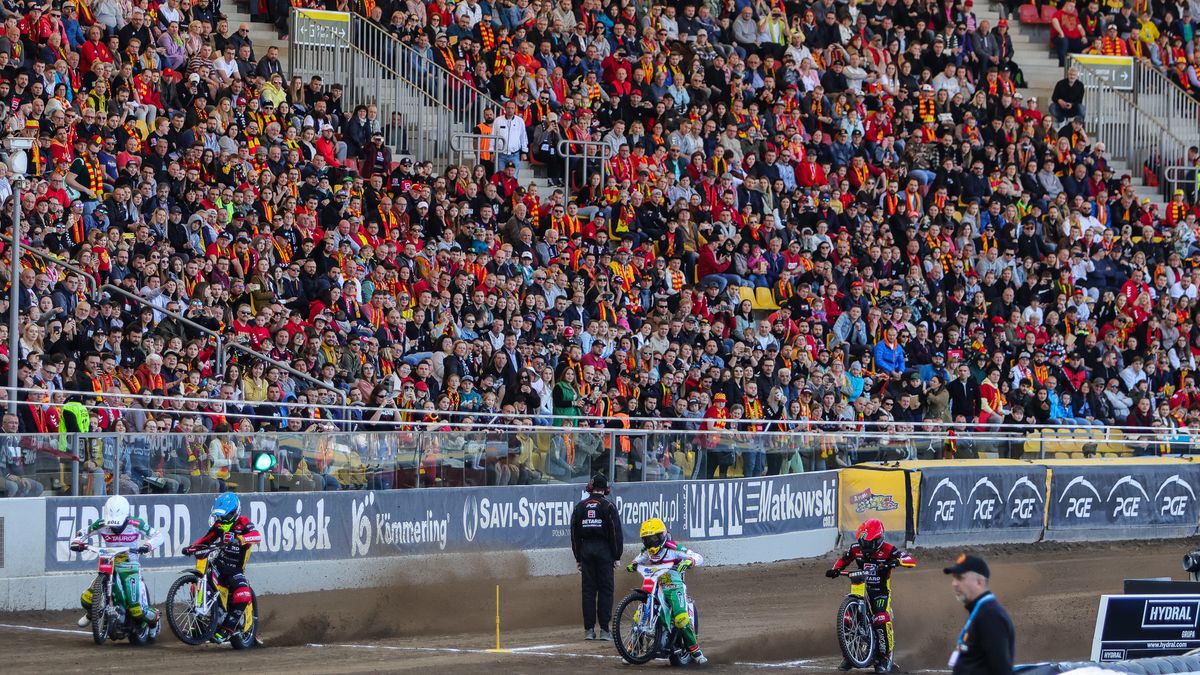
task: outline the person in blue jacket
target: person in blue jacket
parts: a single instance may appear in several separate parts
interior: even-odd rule
[[[874,349],[874,358],[878,370],[887,373],[890,379],[895,382],[901,381],[906,367],[904,350],[898,341],[896,328],[890,326],[885,329],[883,339],[877,343]]]

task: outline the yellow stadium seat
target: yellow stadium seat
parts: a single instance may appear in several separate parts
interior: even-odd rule
[[[1056,452],[1052,454],[1054,459],[1069,459],[1068,453],[1062,452]]]
[[[779,309],[779,305],[775,302],[771,289],[766,287],[759,287],[755,289],[755,300],[753,304],[754,309],[773,311]]]
[[[739,291],[740,301],[749,301],[753,306],[756,301],[755,293],[753,288],[745,286],[739,286]]]

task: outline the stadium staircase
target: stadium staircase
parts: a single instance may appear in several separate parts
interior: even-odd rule
[[[485,109],[500,110],[500,103],[360,15],[350,14],[349,35],[333,44],[318,45],[296,40],[294,29],[289,64],[291,74],[307,78],[319,73],[329,82],[342,82],[348,109],[360,104],[376,104],[385,137],[393,151],[394,161],[410,156],[416,161],[433,161],[435,172],[441,173],[449,164],[476,163],[479,157],[481,139],[472,137]],[[549,196],[550,189],[543,167],[532,166],[526,162],[522,182],[533,181],[541,197]],[[293,12],[293,22],[304,20]]]
[[[1047,24],[1030,24],[1019,21],[1017,15],[1009,16],[1009,31],[1014,47],[1014,60],[1021,68],[1026,80],[1027,87],[1023,92],[1026,97],[1037,95],[1040,107],[1044,113],[1048,109],[1051,94],[1057,82],[1065,77],[1065,70],[1058,66],[1057,57],[1051,49]],[[1141,165],[1131,163],[1127,153],[1113,152],[1122,146],[1112,138],[1106,138],[1108,127],[1097,125],[1098,119],[1106,113],[1096,110],[1088,110],[1088,130],[1094,141],[1105,142],[1110,165],[1118,178],[1126,174],[1131,175],[1138,202],[1149,198],[1153,204],[1159,204],[1159,213],[1165,213],[1165,192],[1145,183]],[[1000,19],[1002,6],[998,1],[975,6],[977,20],[987,20],[993,28]],[[1161,124],[1167,129],[1173,129],[1171,120],[1164,120]],[[1086,73],[1080,76],[1087,82]],[[1191,127],[1197,126],[1194,117]]]
[[[278,35],[271,23],[256,22],[252,19],[249,8],[249,2],[238,1],[222,3],[221,9],[226,16],[231,30],[236,31],[239,24],[244,23],[249,26],[249,35],[254,47],[255,57],[260,59],[264,56],[269,45],[279,47],[279,58],[282,64],[283,72],[288,72],[289,41],[279,39]]]

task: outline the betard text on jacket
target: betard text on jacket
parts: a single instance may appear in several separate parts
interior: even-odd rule
[[[265,501],[249,501],[249,517],[262,535],[261,547],[271,552],[308,551],[326,550],[331,548],[329,529],[330,517],[325,515],[325,500],[321,498],[309,503],[314,507],[314,513],[306,513],[305,500],[299,499],[295,500],[294,514],[284,515],[278,507],[272,512]]]

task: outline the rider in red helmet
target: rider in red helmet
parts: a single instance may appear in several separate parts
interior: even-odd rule
[[[856,540],[825,575],[831,578],[837,578],[842,570],[853,562],[866,574],[865,582],[867,597],[871,602],[874,613],[874,626],[885,629],[886,641],[876,659],[875,672],[880,673],[892,672],[895,668],[892,658],[894,646],[890,601],[890,575],[895,566],[916,567],[916,561],[909,553],[885,541],[885,527],[879,519],[869,519],[860,525],[856,533]],[[839,669],[848,671],[852,665],[844,659]]]

